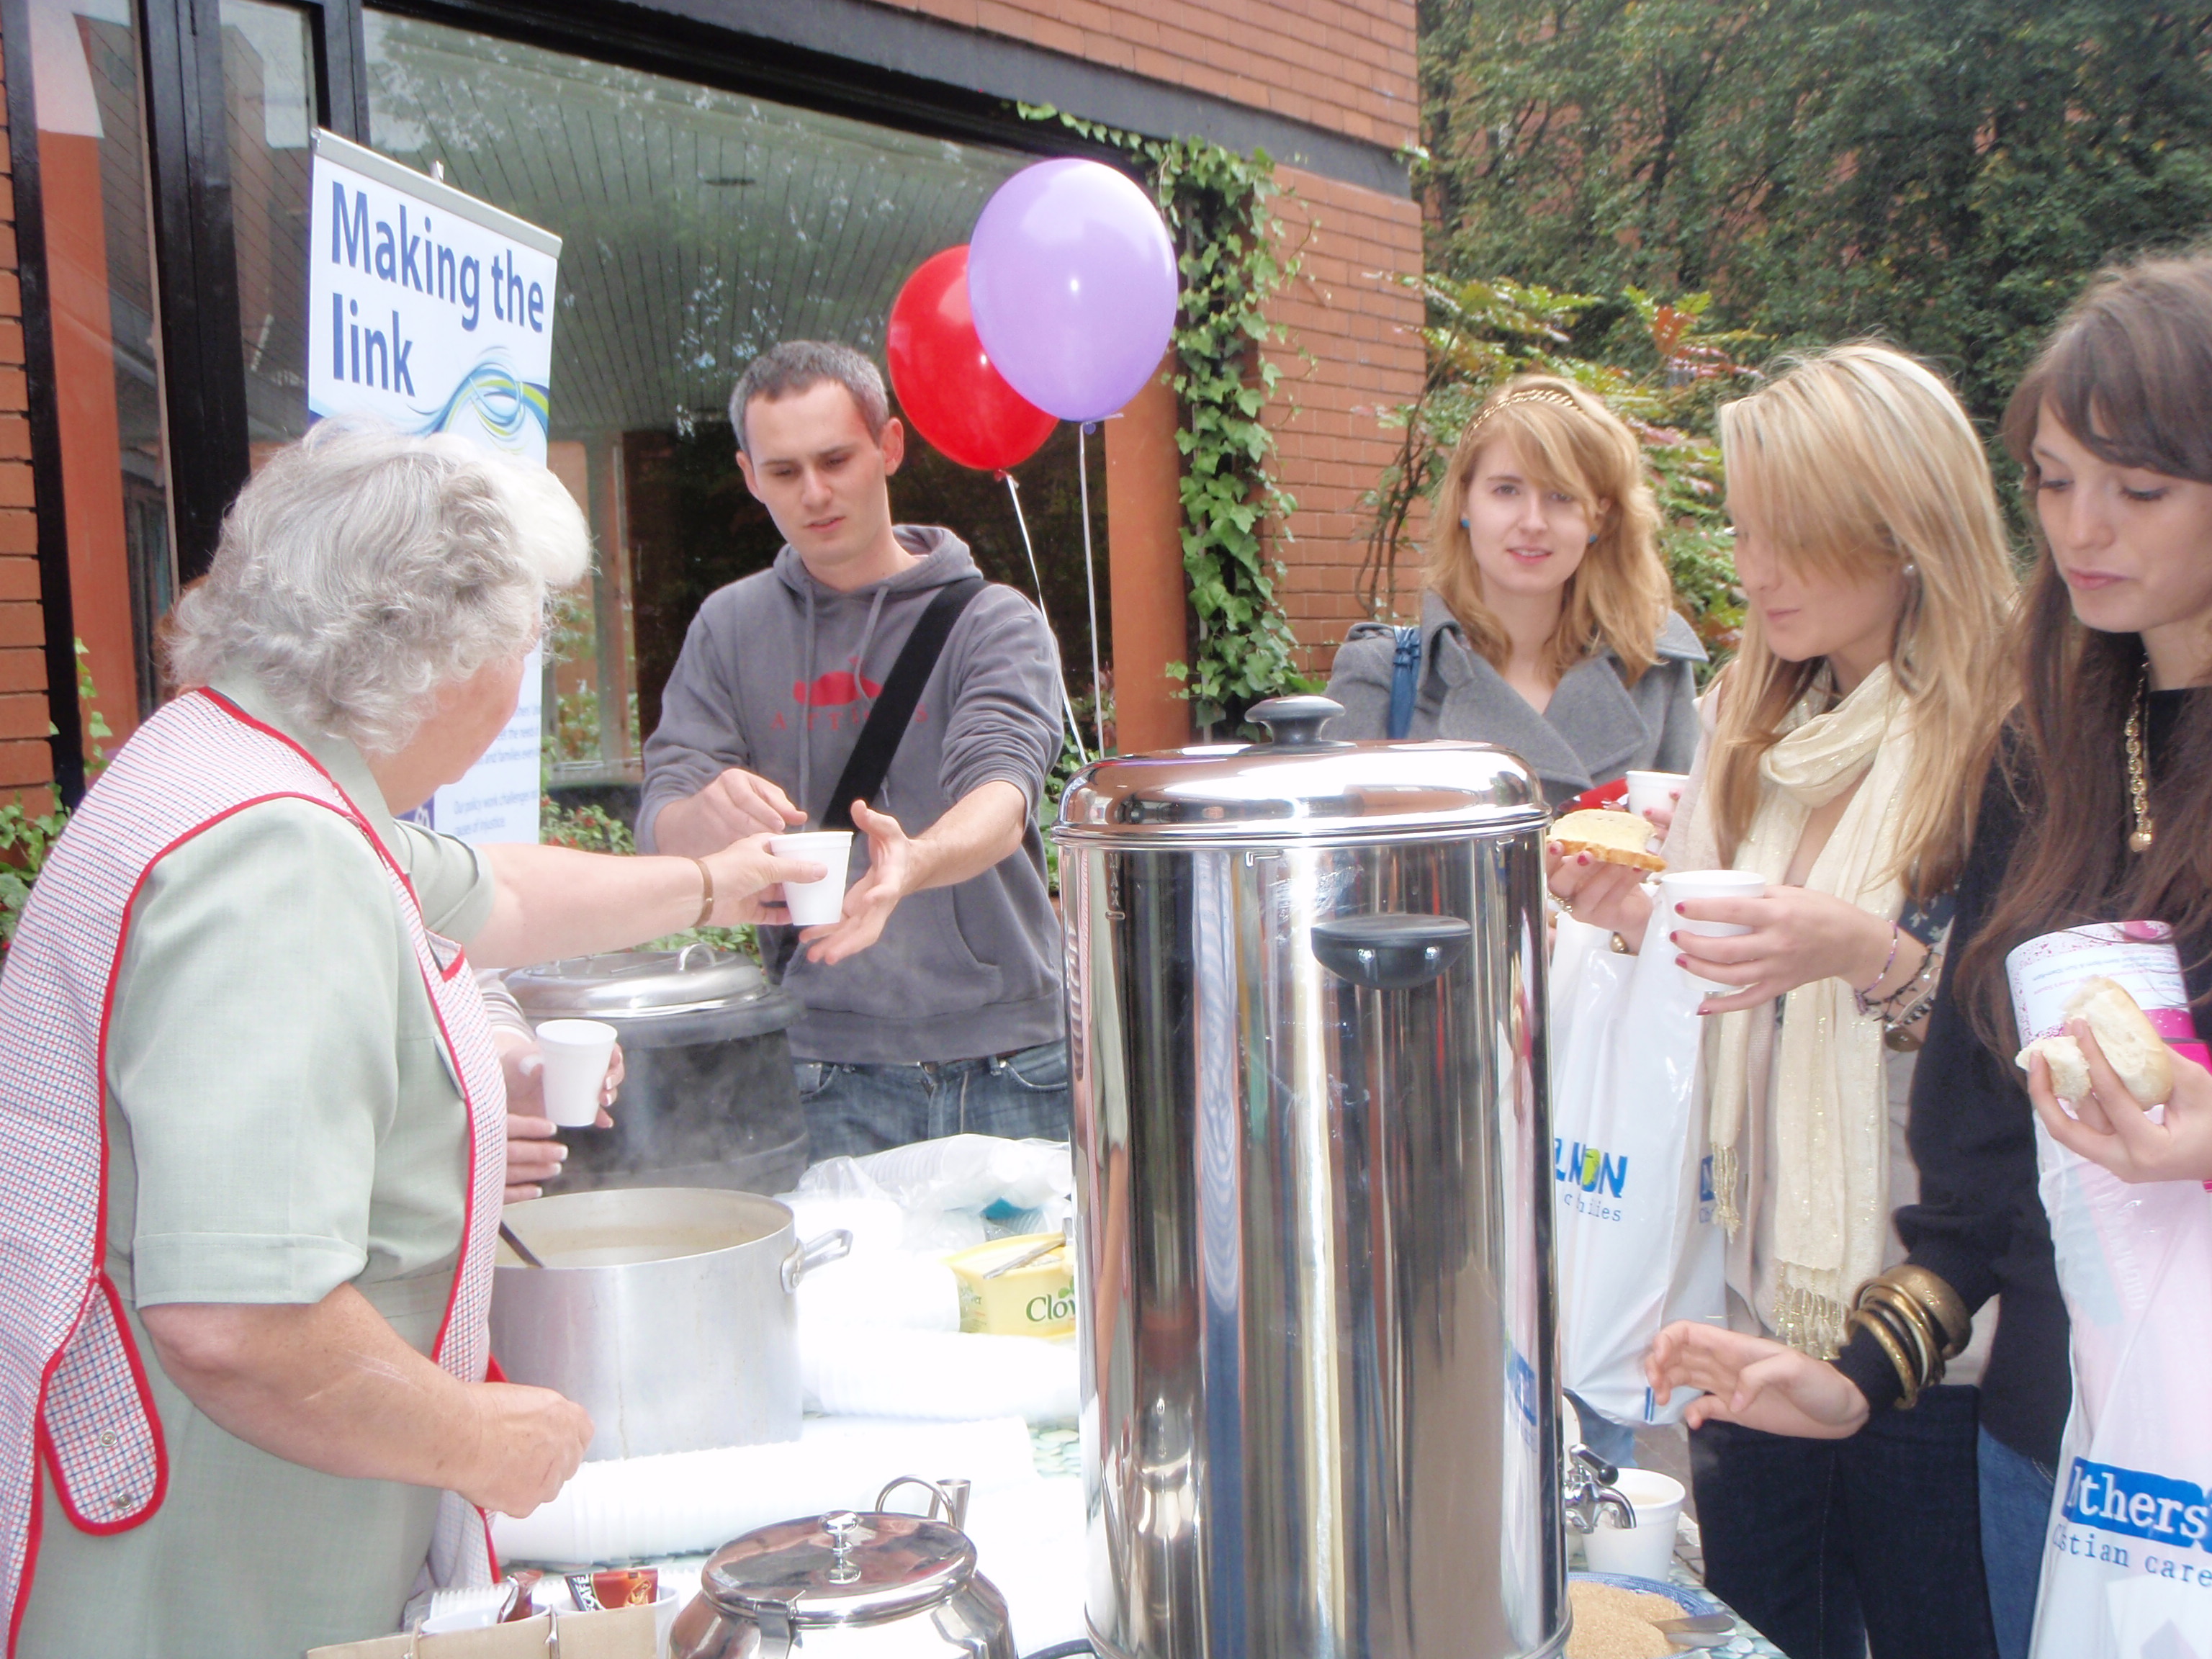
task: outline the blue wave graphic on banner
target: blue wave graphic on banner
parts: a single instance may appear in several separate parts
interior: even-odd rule
[[[547,386],[524,380],[516,374],[506,352],[496,349],[484,354],[460,380],[444,404],[434,411],[415,410],[422,422],[415,430],[423,434],[451,430],[463,416],[472,414],[496,440],[507,446],[518,444],[532,422],[550,436],[550,390]]]

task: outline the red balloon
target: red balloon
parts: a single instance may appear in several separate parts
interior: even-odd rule
[[[967,282],[969,249],[963,245],[933,254],[909,277],[891,306],[885,348],[891,381],[902,411],[921,436],[957,464],[979,470],[1003,472],[1034,454],[1058,424],[1055,417],[1026,400],[994,368],[977,336],[970,313]]]

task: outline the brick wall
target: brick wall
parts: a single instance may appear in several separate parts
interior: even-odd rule
[[[41,812],[52,806],[52,756],[47,737],[46,674],[30,465],[27,393],[13,197],[4,99],[0,99],[0,805],[15,799]],[[4,89],[4,66],[0,64],[0,89]]]
[[[1418,126],[1414,0],[883,0],[889,4],[1205,93],[1395,149],[1413,143]]]
[[[1273,554],[1287,566],[1284,599],[1310,671],[1324,673],[1346,626],[1364,616],[1354,594],[1368,521],[1357,502],[1396,453],[1396,438],[1379,423],[1378,411],[1414,398],[1423,374],[1419,301],[1382,277],[1421,268],[1421,220],[1415,203],[1285,167],[1279,175],[1291,194],[1279,203],[1293,245],[1303,245],[1304,272],[1276,310],[1291,337],[1272,350],[1285,379],[1267,422],[1278,438],[1280,483],[1297,503],[1289,540],[1277,539]],[[884,0],[952,23],[998,33],[1393,148],[1412,143],[1418,131],[1414,8],[1408,0]],[[1401,603],[1411,603],[1411,585],[1401,582]]]
[[[1303,247],[1301,275],[1277,305],[1290,338],[1271,349],[1283,377],[1267,422],[1277,438],[1282,486],[1297,501],[1288,542],[1277,538],[1272,550],[1287,568],[1281,592],[1311,672],[1323,672],[1349,623],[1366,617],[1355,595],[1358,569],[1365,551],[1369,517],[1358,502],[1397,453],[1398,436],[1381,425],[1379,413],[1417,396],[1423,375],[1420,300],[1388,276],[1418,272],[1423,248],[1418,205],[1285,167],[1279,175],[1289,193],[1277,201],[1291,247]]]

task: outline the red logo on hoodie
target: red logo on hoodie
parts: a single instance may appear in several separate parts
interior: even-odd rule
[[[850,705],[865,696],[872,701],[881,694],[881,684],[845,671],[832,671],[817,677],[810,690],[805,682],[795,680],[793,690],[793,701],[802,707],[820,708]]]
[[[851,710],[856,720],[864,712],[852,707],[865,701],[871,704],[882,693],[882,684],[854,672],[832,671],[818,676],[810,687],[805,681],[793,681],[793,702],[806,712],[805,728],[813,730],[817,710],[825,711],[830,731],[841,729],[843,711]],[[784,716],[778,713],[771,722],[772,730],[786,729]],[[918,708],[914,718],[916,724],[927,723],[927,713]]]

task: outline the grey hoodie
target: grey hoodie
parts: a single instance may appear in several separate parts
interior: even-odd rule
[[[763,930],[769,960],[787,955],[783,981],[808,1011],[790,1035],[797,1057],[851,1063],[947,1060],[1001,1054],[1056,1040],[1064,1033],[1059,924],[1048,895],[1042,845],[1033,820],[1045,777],[1060,749],[1057,648],[1043,616],[1014,589],[994,584],[969,603],[948,638],[875,803],[918,836],[962,798],[995,779],[1014,783],[1030,801],[1032,821],[1019,850],[975,878],[903,899],[875,946],[832,967],[809,963],[786,929]],[[817,581],[787,544],[770,568],[719,589],[701,605],[664,695],[659,724],[647,744],[638,842],[649,853],[659,808],[696,793],[727,767],[743,768],[774,781],[818,824],[868,711],[920,616],[940,586],[976,571],[966,544],[945,528],[898,526],[897,539],[922,562],[898,576],[843,594]],[[866,865],[866,838],[856,836],[848,879],[857,881]]]

